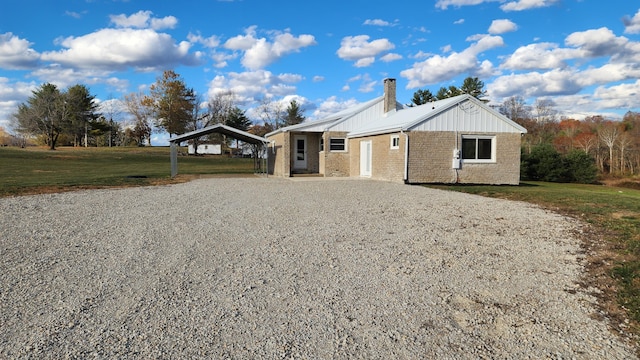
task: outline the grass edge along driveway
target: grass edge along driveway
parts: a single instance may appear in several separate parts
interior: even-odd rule
[[[608,316],[613,330],[633,342],[640,355],[640,344],[637,339],[640,334],[640,190],[598,185],[549,183],[541,182],[521,182],[520,186],[460,185],[424,185],[434,188],[518,201],[533,203],[547,209],[579,219],[589,224],[579,236],[583,242],[583,246],[587,259],[585,280],[582,285],[586,288],[598,288],[594,295],[600,299],[600,311],[603,316]]]

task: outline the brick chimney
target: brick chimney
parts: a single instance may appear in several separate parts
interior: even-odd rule
[[[390,111],[396,109],[396,79],[390,78],[386,78],[384,81],[384,114]]]

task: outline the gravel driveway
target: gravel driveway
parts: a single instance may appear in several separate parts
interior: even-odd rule
[[[352,180],[293,180],[270,178],[201,179],[180,185],[109,190],[98,190],[0,199],[0,358],[296,358],[319,359],[523,358],[632,359],[635,353],[608,331],[606,322],[595,320],[595,299],[577,285],[582,272],[579,242],[572,235],[580,226],[574,220],[522,203],[384,182]]]

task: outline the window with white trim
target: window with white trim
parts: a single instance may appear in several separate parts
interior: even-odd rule
[[[391,135],[390,138],[390,148],[393,149],[399,149],[400,145],[399,143],[400,139],[400,136],[398,135]]]
[[[463,161],[470,163],[476,162],[480,163],[485,162],[495,162],[495,136],[486,136],[464,135],[462,138],[461,154]]]
[[[330,138],[329,146],[329,150],[332,151],[346,151],[346,138]]]

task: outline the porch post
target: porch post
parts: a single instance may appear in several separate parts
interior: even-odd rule
[[[171,171],[171,177],[173,178],[177,175],[178,171],[177,160],[177,146],[176,142],[171,142],[170,145],[170,151]]]

